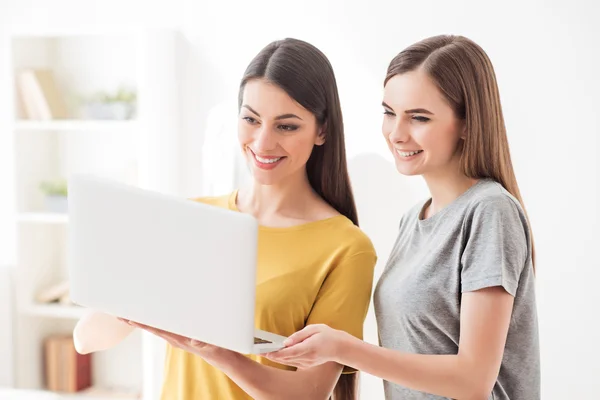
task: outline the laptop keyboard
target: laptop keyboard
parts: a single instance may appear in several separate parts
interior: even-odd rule
[[[271,343],[273,342],[261,339],[254,337],[254,344],[266,344]]]

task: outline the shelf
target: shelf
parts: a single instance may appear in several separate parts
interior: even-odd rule
[[[140,398],[139,394],[115,391],[106,390],[97,388],[91,388],[82,391],[78,393],[68,394],[58,393],[58,400],[127,400],[132,400]]]
[[[34,390],[18,389],[0,388],[0,400],[120,400],[132,400],[141,398],[138,394],[125,393],[121,392],[114,392],[107,390],[93,388],[76,393],[61,393],[44,390]]]
[[[64,120],[42,121],[22,121],[15,121],[14,128],[17,131],[80,131],[84,132],[114,131],[132,132],[136,129],[137,121],[133,120]]]
[[[68,222],[68,213],[57,213],[35,212],[26,212],[19,214],[18,219],[21,222],[41,223],[56,224],[64,224]]]
[[[84,314],[86,309],[85,308],[73,305],[49,304],[34,304],[26,306],[23,310],[23,313],[30,316],[34,316],[64,319],[80,319]]]

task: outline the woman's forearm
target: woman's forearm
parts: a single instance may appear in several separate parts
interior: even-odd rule
[[[319,383],[324,381],[316,377],[313,371],[292,371],[280,369],[258,363],[247,357],[238,353],[222,349],[218,349],[203,357],[207,362],[222,371],[248,394],[258,400],[280,399],[284,398],[292,400],[297,399],[328,399],[337,379],[332,379],[333,384]]]
[[[488,381],[482,375],[482,371],[477,369],[474,363],[458,355],[426,355],[403,353],[397,351],[376,346],[349,337],[337,359],[340,364],[347,365],[383,379],[411,389],[446,397],[462,400],[486,400],[491,392],[491,388],[485,386],[484,382]]]

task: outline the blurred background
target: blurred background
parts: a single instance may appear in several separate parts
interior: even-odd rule
[[[373,240],[380,255],[375,277],[379,276],[392,245],[400,215],[428,193],[422,179],[399,176],[380,133],[382,85],[388,62],[403,48],[423,38],[442,33],[462,34],[478,42],[490,56],[497,74],[515,170],[532,225],[537,247],[537,286],[542,355],[542,399],[599,399],[600,280],[599,235],[600,77],[600,6],[591,0],[490,2],[470,1],[407,1],[375,0],[353,3],[341,0],[289,2],[257,0],[251,2],[106,0],[102,1],[50,0],[0,0],[0,388],[0,399],[75,399],[159,398],[164,344],[137,333],[115,348],[57,370],[59,358],[74,356],[66,338],[82,311],[70,304],[66,289],[65,241],[68,222],[65,182],[71,172],[93,172],[153,190],[187,197],[226,193],[247,178],[237,153],[236,120],[238,83],[248,63],[259,50],[273,40],[292,36],[313,43],[328,56],[336,72],[345,120],[347,148],[362,228]],[[363,375],[361,392],[364,399],[383,399],[382,383],[378,379]],[[371,309],[365,325],[365,340],[377,344],[375,320]]]

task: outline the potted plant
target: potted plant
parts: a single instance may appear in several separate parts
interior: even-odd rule
[[[137,96],[135,91],[121,86],[115,93],[109,93],[102,91],[97,92],[87,99],[83,99],[84,107],[84,116],[86,119],[105,120],[125,120],[132,119],[135,113]]]
[[[55,180],[53,181],[44,181],[40,183],[40,188],[45,196],[45,207],[48,212],[66,213],[68,208],[67,205],[67,184],[65,180]]]

